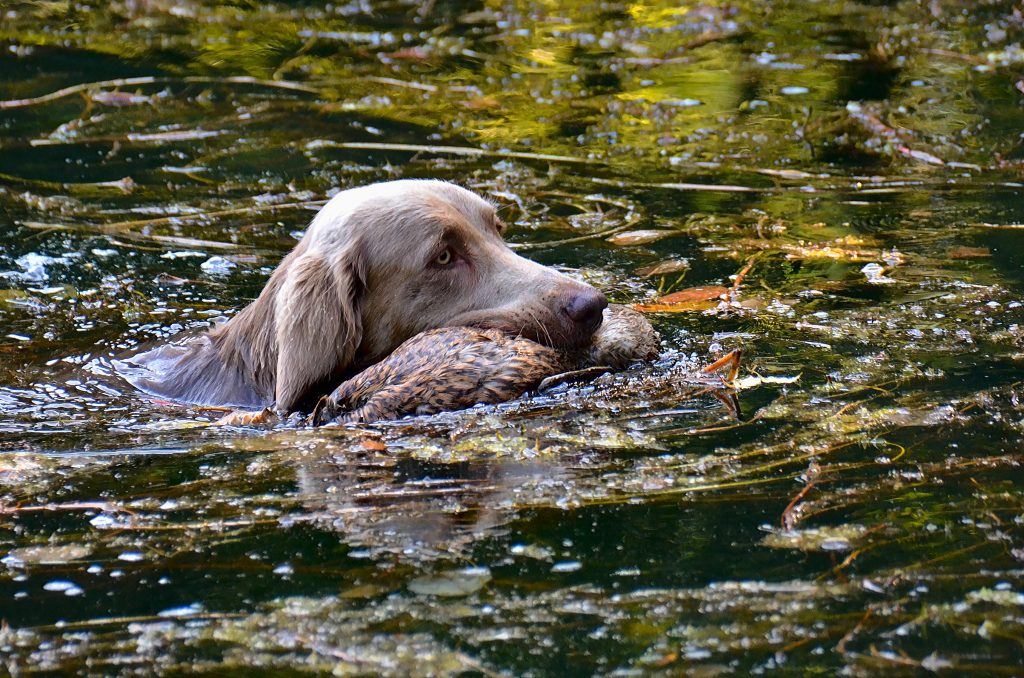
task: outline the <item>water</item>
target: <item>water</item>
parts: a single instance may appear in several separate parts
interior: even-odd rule
[[[99,10],[68,3],[9,3],[0,26],[0,100],[0,122],[0,619],[0,656],[13,674],[267,673],[557,675],[966,672],[1019,675],[1024,631],[1024,496],[1021,492],[1024,290],[1020,238],[1024,209],[1021,25],[1009,1],[972,8],[940,0],[928,3],[559,4],[288,4],[126,3]],[[662,306],[650,316],[666,342],[661,363],[511,404],[345,431],[210,428],[220,413],[146,399],[110,375],[109,359],[162,338],[227,318],[253,298],[322,202],[340,188],[400,177],[450,178],[497,201],[521,253],[598,285],[616,302]],[[731,398],[687,383],[685,371],[737,347],[744,349],[744,388]],[[735,288],[727,304],[695,287]]]

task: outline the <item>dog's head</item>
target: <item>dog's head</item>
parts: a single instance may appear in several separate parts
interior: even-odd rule
[[[279,408],[287,410],[313,385],[341,369],[360,368],[385,356],[410,336],[431,328],[461,325],[496,328],[558,347],[574,347],[586,343],[600,324],[607,303],[603,294],[593,288],[513,253],[501,237],[504,227],[491,203],[454,184],[429,180],[402,180],[356,188],[338,194],[319,212],[296,251],[282,263],[266,293],[272,293],[276,331],[276,401]]]

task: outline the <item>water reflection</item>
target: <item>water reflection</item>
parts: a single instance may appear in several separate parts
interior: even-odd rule
[[[1021,263],[1020,21],[1018,3],[896,2],[834,5],[740,0],[727,6],[431,3],[320,4],[114,3],[100,11],[72,3],[12,3],[0,28],[0,233],[0,609],[0,652],[9,671],[208,672],[294,671],[404,675],[474,672],[518,675],[795,672],[1019,671],[1021,630],[1021,364],[1024,347]],[[618,302],[657,305],[670,293],[740,284],[728,304],[692,299],[651,316],[668,346],[695,362],[739,346],[758,385],[742,392],[739,421],[711,395],[672,380],[672,366],[501,407],[352,431],[213,430],[210,412],[154,402],[107,380],[109,358],[227,316],[254,296],[320,204],[339,188],[399,177],[451,178],[501,203],[513,243],[540,262],[573,269]]]
[[[400,561],[421,562],[439,559],[458,562],[470,560],[477,543],[500,533],[502,527],[515,519],[521,493],[540,483],[558,484],[567,482],[567,470],[560,459],[552,455],[533,461],[481,461],[441,464],[413,459],[367,458],[368,454],[347,449],[333,454],[316,454],[302,461],[297,470],[297,482],[306,509],[316,522],[340,533],[351,548],[371,558],[396,558]]]

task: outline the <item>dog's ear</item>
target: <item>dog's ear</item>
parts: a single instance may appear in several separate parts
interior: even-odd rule
[[[306,252],[292,262],[275,302],[276,343],[277,349],[275,404],[280,411],[290,412],[313,385],[350,364],[362,338],[362,324],[359,306],[365,280],[360,249],[356,244],[350,244],[339,256],[329,259],[319,252]]]

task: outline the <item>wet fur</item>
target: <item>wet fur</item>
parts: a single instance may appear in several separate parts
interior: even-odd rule
[[[429,329],[456,325],[498,330],[556,346],[583,345],[600,323],[600,307],[596,318],[575,321],[564,311],[574,299],[604,306],[603,296],[592,288],[512,253],[501,237],[503,227],[490,203],[453,184],[430,180],[405,180],[371,185],[338,193],[317,215],[303,238],[278,266],[259,297],[228,322],[183,343],[164,345],[127,361],[126,378],[145,391],[178,401],[251,408],[271,405],[283,413],[307,408],[342,379],[382,359],[408,338]],[[449,268],[432,265],[432,260],[447,248],[460,256]]]
[[[660,348],[660,339],[650,323],[639,313],[625,306],[613,305],[604,310],[604,322],[586,345],[570,350],[552,348],[521,337],[510,336],[500,331],[458,327],[435,329],[410,338],[386,358],[341,384],[333,393],[320,399],[309,420],[315,427],[334,421],[340,423],[364,423],[401,417],[410,414],[431,414],[470,407],[476,404],[496,404],[513,399],[536,387],[546,378],[565,371],[597,366],[620,370],[634,362],[656,358]]]

